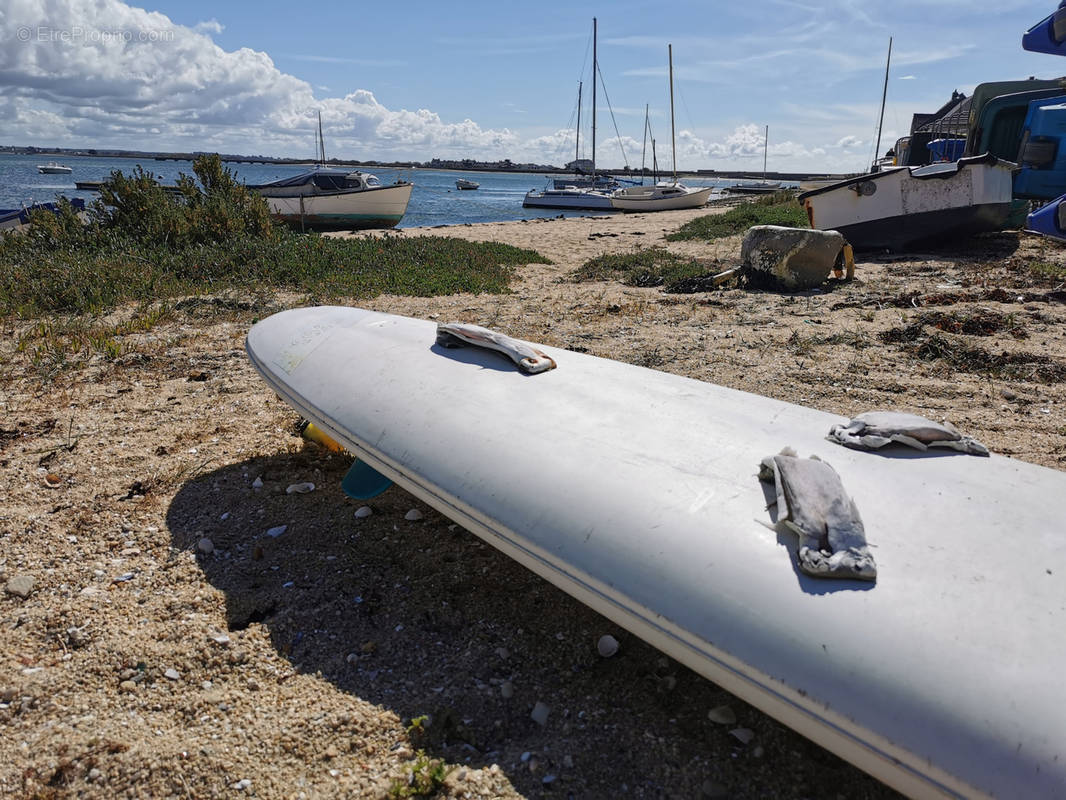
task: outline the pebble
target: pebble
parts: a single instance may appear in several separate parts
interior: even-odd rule
[[[287,529],[287,525],[282,525],[280,526],[272,527],[266,531],[266,535],[272,538],[276,538],[284,534]]]
[[[120,682],[119,687],[119,691],[123,693],[132,693],[136,691],[137,685],[134,681],[130,680],[125,680]]]
[[[509,699],[514,696],[514,689],[513,684],[509,681],[504,681],[500,686],[500,693],[502,698]]]
[[[710,710],[707,715],[710,721],[720,724],[734,724],[737,720],[735,712],[727,705],[720,705]]]
[[[597,650],[600,656],[604,658],[608,658],[616,654],[619,648],[619,642],[610,634],[601,636],[597,643]]]
[[[303,494],[312,492],[315,488],[315,484],[311,482],[301,482],[299,483],[291,484],[286,489],[286,494],[291,494],[298,493]]]
[[[744,744],[748,744],[753,740],[755,735],[752,730],[745,728],[736,728],[728,732],[736,739]]]
[[[539,725],[544,726],[546,723],[550,712],[550,708],[542,702],[538,701],[535,705],[530,716]]]
[[[373,513],[372,509],[368,506],[363,505],[356,510],[354,516],[358,519],[362,519],[371,516]]]
[[[168,668],[164,673],[164,677],[172,681],[176,681],[180,679],[180,674],[176,669],[172,668]]]
[[[423,513],[417,509],[410,509],[405,515],[405,520],[410,521],[417,521],[423,519]]]
[[[252,484],[252,489],[259,489],[263,487],[263,481],[261,477],[257,477]]]
[[[250,789],[252,785],[252,781],[246,778],[237,781],[231,787],[239,791],[244,791]]]
[[[35,577],[28,575],[17,575],[8,581],[5,588],[7,593],[24,599],[29,597],[33,590],[35,583]]]
[[[208,554],[213,552],[215,548],[211,538],[204,537],[198,541],[197,548],[201,553]]]

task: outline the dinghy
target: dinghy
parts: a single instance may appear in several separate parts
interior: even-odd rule
[[[1066,492],[1066,474],[1003,457],[903,448],[880,434],[885,415],[851,423],[832,414],[611,360],[515,341],[483,329],[456,327],[353,308],[321,307],[285,311],[254,324],[247,337],[247,354],[268,385],[301,415],[360,459],[346,483],[354,497],[378,492],[392,481],[552,583],[712,681],[910,797],[1060,797],[1066,780],[1066,685],[1060,674],[1066,659],[1066,532],[1056,500]],[[876,571],[862,580],[817,578],[800,569],[797,537],[774,514],[775,488],[757,477],[768,458],[782,464],[786,446],[804,458],[815,455],[837,475],[861,522]],[[876,453],[851,448],[864,437],[887,441]],[[474,340],[486,347],[447,347]],[[934,431],[921,440],[945,439]]]

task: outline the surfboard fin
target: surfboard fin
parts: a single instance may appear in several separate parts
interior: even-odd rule
[[[342,480],[341,487],[345,494],[353,499],[366,500],[378,496],[391,486],[393,481],[360,460],[356,459]]]

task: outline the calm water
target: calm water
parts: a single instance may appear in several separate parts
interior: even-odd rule
[[[406,214],[398,227],[426,226],[505,221],[564,215],[573,216],[590,213],[522,208],[522,199],[527,190],[544,188],[548,176],[536,174],[512,173],[457,172],[418,169],[396,170],[374,168],[370,170],[386,184],[402,178],[415,184]],[[115,169],[130,173],[137,164],[160,178],[162,183],[172,184],[181,172],[192,175],[192,163],[187,161],[163,161],[114,158],[29,156],[0,154],[0,208],[17,208],[25,204],[54,201],[58,195],[93,200],[95,193],[76,190],[75,181],[97,181],[105,179]],[[291,165],[226,164],[240,179],[250,184],[262,183],[304,172],[307,167]],[[39,174],[35,166],[52,160],[73,168],[71,175]],[[455,179],[464,176],[481,184],[478,190],[460,191],[455,188]],[[733,181],[686,179],[686,184],[692,186],[727,186]]]

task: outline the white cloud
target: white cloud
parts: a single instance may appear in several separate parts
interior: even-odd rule
[[[211,34],[221,34],[225,28],[216,18],[212,18],[209,20],[198,22],[192,29],[200,33]]]

